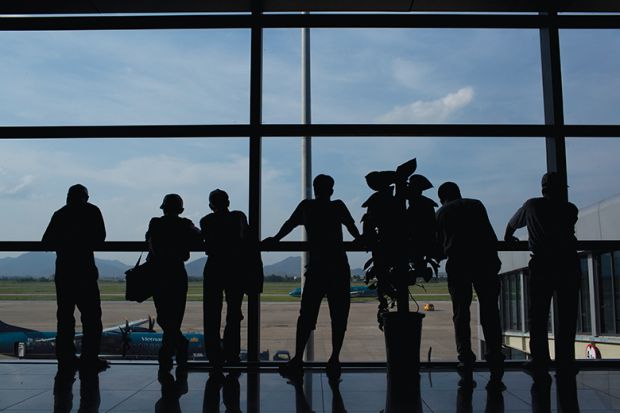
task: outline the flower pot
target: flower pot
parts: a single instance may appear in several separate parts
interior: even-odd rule
[[[422,320],[425,315],[417,312],[391,312],[383,314],[384,329],[384,333],[386,345],[386,356],[389,375],[393,377],[400,377],[404,378],[418,375],[420,363],[420,352],[422,325]]]

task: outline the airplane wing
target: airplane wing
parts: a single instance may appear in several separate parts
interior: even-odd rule
[[[150,322],[149,318],[143,319],[128,322],[104,329],[102,333],[119,331],[123,329],[135,327],[143,325]],[[51,338],[43,339],[35,340],[41,342],[53,342],[56,340],[56,336]],[[83,331],[75,334],[74,339],[81,339],[83,335]]]

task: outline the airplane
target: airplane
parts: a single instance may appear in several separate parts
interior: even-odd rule
[[[149,318],[138,320],[104,329],[102,334],[100,354],[105,357],[120,357],[126,359],[153,359],[157,357],[162,341],[163,334],[154,331],[154,319]],[[48,358],[55,354],[55,346],[56,332],[42,332],[12,325],[0,321],[0,354],[23,358]],[[189,342],[188,355],[190,359],[205,359],[204,333],[183,333]],[[77,333],[75,337],[76,350],[80,352],[82,333]],[[269,360],[269,350],[261,352],[259,356],[260,360]],[[241,350],[240,357],[242,361],[247,360],[247,350]],[[143,326],[148,323],[148,328]]]
[[[376,297],[377,295],[376,289],[372,289],[367,286],[351,286],[350,291],[350,298],[371,297]],[[299,287],[292,290],[288,293],[289,296],[297,298],[300,298],[301,296],[302,289]]]

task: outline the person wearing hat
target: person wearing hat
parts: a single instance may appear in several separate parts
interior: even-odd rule
[[[201,232],[208,258],[204,268],[203,289],[203,316],[206,352],[208,359],[214,366],[219,368],[225,363],[236,363],[240,362],[241,323],[243,316],[241,307],[244,293],[261,290],[263,275],[257,236],[251,231],[245,214],[237,210],[229,210],[230,203],[228,194],[224,190],[216,189],[209,194],[209,207],[213,212],[203,217],[200,221]],[[223,339],[220,335],[223,294],[227,303],[226,322]]]
[[[558,377],[576,375],[574,340],[576,333],[578,294],[580,283],[580,269],[575,232],[575,227],[578,217],[578,210],[575,205],[565,200],[567,185],[556,172],[548,172],[543,175],[541,182],[543,196],[527,200],[508,222],[504,238],[507,242],[519,240],[513,235],[518,228],[527,227],[529,248],[531,252],[531,258],[529,264],[528,313],[531,361],[525,368],[536,377],[548,377],[548,370],[550,359],[548,344],[548,321],[551,299],[555,294],[558,312],[558,323],[555,339],[555,353]]]
[[[429,198],[422,195],[423,191],[427,190],[433,187],[430,181],[422,175],[414,174],[409,178],[407,190],[407,197],[408,201],[407,216],[408,230],[410,238],[413,265],[416,273],[416,277],[421,276],[425,281],[429,281],[433,273],[431,268],[427,267],[426,258],[432,257],[436,244],[436,223],[435,208],[438,206],[436,202]]]
[[[446,269],[449,293],[452,301],[455,338],[459,362],[456,370],[462,378],[458,385],[465,387],[473,387],[473,367],[476,357],[471,348],[470,309],[472,298],[472,286],[476,293],[480,311],[480,322],[484,335],[486,352],[484,356],[489,365],[490,379],[486,389],[497,390],[505,388],[502,382],[504,371],[503,362],[505,358],[501,351],[502,343],[502,335],[498,304],[500,281],[498,275],[501,265],[497,250],[497,237],[490,223],[487,212],[482,202],[476,199],[463,198],[459,188],[454,182],[444,182],[438,189],[438,195],[442,206],[437,212],[438,241],[442,250],[441,255],[447,258]]]
[[[355,239],[359,238],[360,234],[350,213],[342,200],[330,200],[334,190],[334,179],[330,176],[321,174],[314,177],[313,184],[315,199],[302,200],[290,217],[282,226],[276,235],[265,239],[264,243],[273,243],[279,241],[300,225],[305,226],[309,247],[309,260],[303,288],[299,315],[296,328],[296,345],[294,357],[279,370],[282,375],[298,383],[303,378],[303,354],[311,332],[315,329],[320,307],[323,297],[327,296],[331,320],[332,344],[332,353],[327,363],[326,374],[331,381],[338,380],[341,374],[341,368],[339,357],[345,336],[350,305],[350,269],[343,241],[343,224]]]
[[[145,236],[149,246],[147,261],[152,262],[155,273],[155,285],[153,297],[157,313],[157,321],[163,331],[162,344],[158,355],[160,374],[168,374],[173,365],[172,355],[176,355],[177,366],[182,367],[186,365],[188,357],[188,342],[181,332],[181,326],[185,311],[188,280],[184,262],[190,258],[190,251],[193,245],[198,244],[201,240],[200,233],[191,220],[178,216],[184,211],[182,198],[177,194],[166,194],[160,207],[163,211],[164,216],[152,218]]]
[[[101,370],[108,367],[108,362],[98,358],[102,331],[100,296],[98,285],[98,270],[95,264],[94,251],[105,242],[106,232],[102,214],[98,207],[88,202],[89,196],[87,188],[79,183],[70,187],[67,194],[66,205],[54,213],[42,239],[45,247],[56,251],[55,282],[57,301],[57,331],[55,351],[60,371],[65,369],[74,370],[79,367],[89,370]],[[76,356],[76,349],[74,344],[75,326],[74,311],[76,306],[80,312],[83,329],[82,348],[79,361]]]

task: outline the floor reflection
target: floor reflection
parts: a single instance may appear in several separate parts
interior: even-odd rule
[[[158,380],[161,386],[161,396],[155,405],[155,413],[172,413],[181,412],[180,401],[181,396],[188,393],[188,383],[187,385],[188,374],[187,370],[183,368],[176,368],[176,378],[169,372],[165,370],[159,370],[158,375]]]
[[[221,398],[223,400],[226,412],[235,413],[241,412],[240,400],[241,396],[239,379],[242,373],[235,372],[231,372],[226,375],[220,371],[209,372],[209,377],[205,385],[203,404],[203,413],[215,413],[220,411]],[[219,396],[222,392],[222,397]]]
[[[420,392],[420,375],[416,374],[411,377],[393,377],[388,374],[387,379],[386,401],[384,413],[420,413],[423,411],[422,406],[422,400]]]
[[[68,413],[72,411],[73,407],[73,386],[77,372],[76,370],[59,369],[54,379],[53,395],[54,403],[53,409],[54,413]],[[80,389],[79,392],[80,395],[78,413],[98,413],[101,402],[99,383],[99,376],[97,372],[89,371],[79,372]]]

